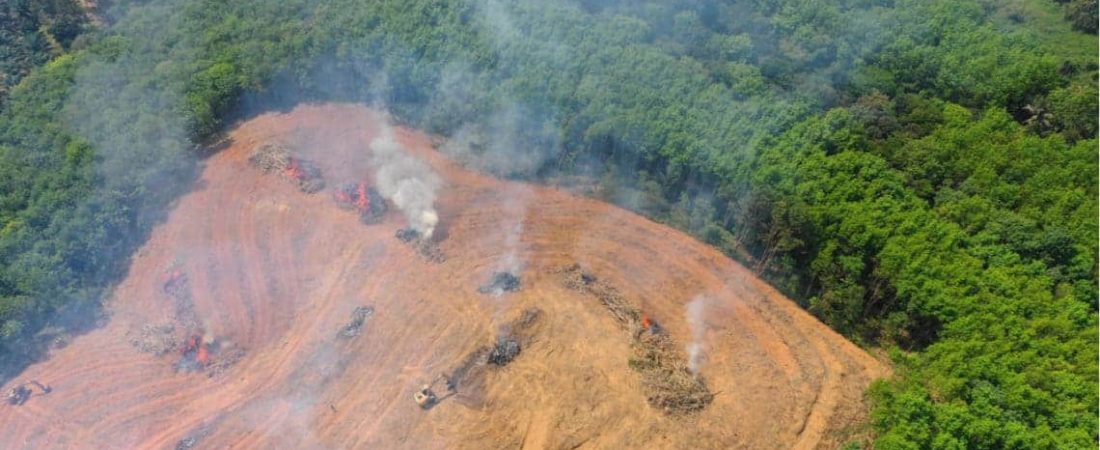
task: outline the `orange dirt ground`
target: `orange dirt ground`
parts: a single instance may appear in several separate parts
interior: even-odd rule
[[[333,202],[328,191],[308,196],[284,178],[252,169],[246,160],[256,146],[274,140],[285,142],[322,168],[329,187],[371,177],[367,144],[380,130],[384,117],[355,105],[304,105],[286,113],[269,113],[244,123],[231,133],[232,146],[208,159],[195,191],[183,197],[134,257],[127,276],[112,294],[107,325],[79,337],[2,388],[34,378],[52,386],[52,394],[32,396],[23,406],[0,405],[0,448],[173,448],[186,436],[201,436],[194,448],[701,448],[802,449],[839,447],[865,417],[864,391],[871,380],[888,375],[888,369],[721,253],[674,230],[613,206],[553,189],[502,181],[461,168],[433,149],[429,136],[396,127],[396,139],[435,168],[446,182],[437,201],[441,221],[436,234],[447,261],[433,265],[393,236],[406,223],[393,208],[379,225],[365,225]],[[627,367],[630,337],[595,299],[564,288],[555,270],[577,261],[651,315],[682,345],[691,339],[684,305],[700,293],[710,297],[706,337],[709,358],[701,370],[716,398],[706,410],[686,417],[669,417],[647,405],[638,374]],[[196,309],[208,332],[247,351],[243,359],[220,374],[175,372],[176,351],[160,356],[138,352],[127,340],[143,325],[171,320],[174,303],[161,289],[167,276],[177,270],[186,274]],[[425,412],[410,399],[420,385],[457,365],[468,352],[491,341],[498,327],[533,305],[545,311],[537,340],[505,368],[490,370],[475,400],[452,398]],[[499,268],[516,225],[523,226],[517,244],[523,289],[496,299],[476,291]],[[358,304],[376,308],[356,339],[335,338]]]

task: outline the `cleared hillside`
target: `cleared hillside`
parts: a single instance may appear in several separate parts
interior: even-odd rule
[[[49,394],[31,396],[24,405],[0,407],[1,448],[171,448],[190,442],[199,448],[836,448],[852,435],[865,413],[864,392],[870,381],[888,373],[882,365],[719,252],[672,229],[607,204],[550,189],[502,181],[462,169],[434,150],[428,135],[395,128],[396,140],[442,175],[436,238],[446,261],[434,264],[393,236],[406,219],[392,209],[378,224],[367,225],[334,202],[329,190],[309,195],[278,174],[266,174],[250,166],[247,159],[262,144],[281,141],[321,170],[329,188],[361,180],[373,183],[366,146],[379,133],[383,117],[353,105],[314,105],[258,117],[231,131],[231,146],[207,160],[201,179],[135,256],[127,277],[114,291],[108,322],[28,369],[13,383],[37,379],[53,388]],[[560,269],[577,263],[657,322],[675,343],[686,345],[694,335],[685,318],[685,305],[700,294],[708,299],[701,342],[708,350],[700,371],[715,398],[702,412],[671,416],[649,406],[639,374],[628,366],[632,336],[595,297],[563,286]],[[468,354],[493,341],[501,327],[532,306],[544,311],[531,340],[510,365],[485,369],[483,378],[425,412],[411,398],[420,385],[460,365]],[[182,333],[179,297],[186,295],[206,340],[219,343],[215,360],[233,349],[244,356],[223,370],[178,371],[179,348],[157,355],[140,352],[133,342],[147,325],[172,323]],[[479,293],[477,288],[505,266],[520,267],[521,290],[496,297]],[[374,308],[354,339],[338,336],[358,305]]]

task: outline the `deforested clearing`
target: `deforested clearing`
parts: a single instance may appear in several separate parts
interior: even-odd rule
[[[835,448],[852,438],[865,418],[864,392],[872,380],[888,375],[888,369],[718,251],[672,229],[613,206],[550,188],[528,186],[534,199],[522,220],[522,288],[501,296],[479,294],[501,256],[501,200],[520,185],[465,170],[435,151],[427,134],[395,127],[393,139],[439,174],[438,223],[430,239],[447,258],[435,263],[393,236],[409,222],[395,210],[368,224],[326,195],[311,195],[280,176],[251,167],[249,157],[264,144],[283,141],[299,160],[314,163],[330,188],[356,183],[375,184],[367,147],[383,128],[383,116],[361,106],[328,103],[258,116],[230,131],[231,146],[208,159],[201,179],[133,258],[128,275],[113,293],[108,324],[79,337],[2,388],[6,391],[25,379],[48,380],[53,392],[29,397],[21,407],[0,408],[0,448],[574,448]],[[707,294],[712,325],[707,331],[708,361],[700,370],[712,399],[689,414],[668,414],[647,402],[646,379],[630,366],[636,339],[596,296],[563,285],[560,269],[577,263],[614,288],[629,305],[660,324],[661,338],[680,345],[694,339],[683,308],[696,295]],[[540,309],[539,324],[502,365],[489,365],[476,386],[457,385],[454,400],[475,396],[478,401],[452,401],[440,382],[471,353],[507,334],[502,328],[531,308]],[[175,369],[185,333],[197,336],[199,370]],[[419,408],[412,396],[424,385],[432,386],[438,402],[430,409]],[[195,317],[176,311],[184,287]],[[165,341],[142,351],[140,336],[163,336]],[[354,339],[340,337],[352,316]]]

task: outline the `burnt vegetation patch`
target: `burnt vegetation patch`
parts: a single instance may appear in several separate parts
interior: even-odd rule
[[[446,261],[446,257],[440,248],[438,244],[429,239],[425,238],[422,233],[412,228],[403,228],[395,231],[395,237],[400,241],[413,248],[422,257],[426,260],[433,263],[439,264]]]
[[[338,333],[338,337],[349,339],[359,336],[362,332],[362,329],[367,319],[373,316],[375,311],[372,306],[358,306],[352,311],[350,321],[342,327]]]
[[[502,326],[493,344],[480,346],[464,356],[460,363],[444,376],[447,382],[447,387],[468,404],[477,403],[481,389],[484,385],[486,372],[489,367],[501,368],[515,361],[524,349],[530,347],[539,331],[543,310],[536,308],[530,308],[525,310],[516,318]]]
[[[521,281],[519,277],[509,272],[495,272],[487,283],[478,288],[478,293],[495,296],[499,296],[505,293],[518,291],[521,287]]]

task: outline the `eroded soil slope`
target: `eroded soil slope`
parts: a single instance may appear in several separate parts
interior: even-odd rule
[[[306,104],[286,113],[270,113],[243,124],[231,133],[233,145],[209,159],[195,191],[184,197],[137,255],[109,305],[110,322],[58,350],[12,382],[36,379],[53,387],[49,394],[32,396],[21,406],[0,405],[0,448],[773,448],[835,448],[864,414],[863,390],[887,369],[720,253],[674,230],[612,206],[551,189],[506,182],[464,170],[434,151],[427,135],[396,128],[396,140],[436,169],[444,181],[437,203],[441,223],[436,235],[447,261],[433,264],[393,236],[406,220],[392,208],[378,224],[364,225],[353,212],[338,207],[327,190],[309,196],[278,174],[264,174],[248,165],[248,156],[261,144],[278,140],[320,167],[329,189],[358,179],[373,182],[367,147],[384,118],[360,106]],[[562,286],[558,269],[576,263],[618,289],[681,344],[693,340],[684,305],[699,295],[707,296],[702,373],[716,397],[705,410],[685,416],[669,416],[649,406],[639,375],[627,365],[631,338],[598,301]],[[467,353],[492,342],[500,327],[531,306],[543,310],[538,331],[509,366],[484,371],[484,378],[425,412],[411,400],[418,387],[460,364]],[[173,367],[182,359],[180,347],[158,355],[140,351],[132,343],[147,325],[178,322],[178,300],[165,289],[178,276],[187,297],[205,340],[244,356],[222,370],[186,371]],[[521,290],[496,297],[477,292],[496,270],[520,267]],[[358,305],[374,308],[355,338],[337,336]]]

